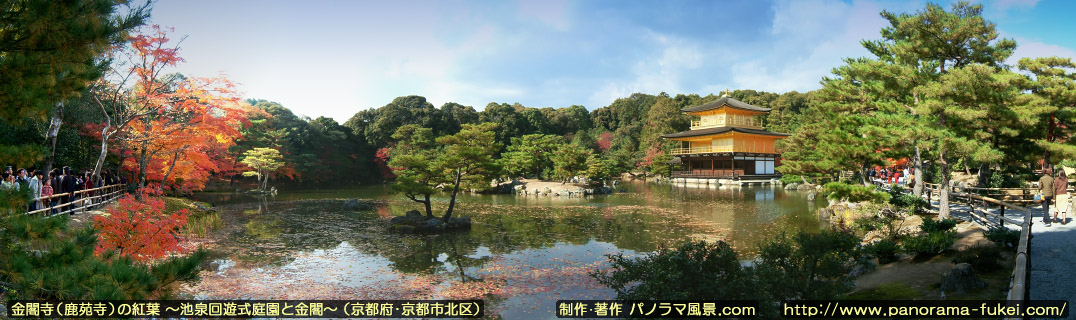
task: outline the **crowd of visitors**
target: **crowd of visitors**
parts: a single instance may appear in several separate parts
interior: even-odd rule
[[[882,168],[873,168],[868,171],[868,177],[872,180],[892,184],[898,184],[911,186],[914,185],[914,169],[896,167],[892,168],[880,167]]]
[[[2,173],[3,180],[0,184],[1,189],[30,190],[33,199],[28,204],[28,211],[32,212],[39,209],[52,208],[54,213],[58,208],[64,208],[68,204],[81,199],[92,199],[94,191],[84,192],[76,195],[75,192],[94,189],[106,186],[127,183],[125,176],[113,174],[106,168],[101,174],[93,175],[91,171],[85,171],[80,175],[69,167],[58,168],[46,173],[39,170],[29,170],[22,168],[13,171],[13,166],[7,166]],[[58,197],[53,195],[63,195]]]

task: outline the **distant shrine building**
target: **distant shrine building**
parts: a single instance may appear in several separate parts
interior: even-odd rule
[[[670,163],[681,167],[672,171],[672,178],[697,178],[738,180],[768,180],[779,176],[774,170],[775,165],[779,164],[780,155],[775,148],[775,141],[791,136],[789,134],[766,131],[761,126],[761,121],[756,117],[769,113],[771,109],[751,105],[729,97],[727,93],[723,97],[708,103],[682,109],[685,114],[698,116],[700,120],[693,120],[689,131],[661,135],[666,139],[680,141],[679,147],[672,150],[673,159]]]

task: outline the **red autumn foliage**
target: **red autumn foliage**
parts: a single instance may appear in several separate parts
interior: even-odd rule
[[[612,143],[613,135],[610,131],[601,133],[597,142],[598,147],[600,151],[605,151],[610,149]]]
[[[637,165],[637,168],[647,168],[651,166],[655,158],[656,157],[664,154],[664,152],[659,145],[654,145],[648,148],[644,157]]]
[[[211,177],[235,174],[237,169],[234,155],[227,152],[242,136],[241,129],[252,125],[247,116],[253,109],[240,103],[236,85],[223,76],[205,78],[189,76],[174,77],[164,76],[166,70],[184,61],[178,54],[180,48],[169,45],[168,30],[155,26],[145,32],[128,37],[129,43],[115,57],[125,57],[127,69],[119,68],[99,83],[97,88],[121,106],[112,112],[111,127],[102,133],[103,125],[89,125],[82,130],[97,138],[109,140],[112,152],[120,156],[125,170],[145,175],[147,182],[159,182],[165,187],[186,193],[201,190]],[[108,79],[123,81],[119,83],[109,83]],[[120,155],[121,150],[134,152]]]
[[[173,252],[177,252],[182,250],[179,244],[180,230],[186,225],[189,215],[189,209],[183,209],[170,213],[163,212],[165,205],[164,201],[148,192],[143,195],[143,201],[139,202],[134,196],[128,194],[119,199],[118,205],[109,209],[107,215],[100,215],[92,217],[98,230],[99,241],[94,253],[99,254],[111,250],[117,251],[120,255],[143,261],[164,257]]]
[[[387,165],[391,148],[384,147],[377,150],[375,157],[373,161],[377,164],[381,174],[386,180],[393,180],[396,176],[393,172],[392,168]]]

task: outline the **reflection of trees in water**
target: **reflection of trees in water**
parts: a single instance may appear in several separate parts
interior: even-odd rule
[[[798,215],[784,215],[764,219],[758,213],[758,204],[776,205],[781,195],[775,194],[772,201],[754,203],[755,195],[742,189],[688,190],[657,186],[651,187],[648,196],[679,203],[671,206],[636,206],[618,205],[599,208],[587,206],[549,206],[545,207],[472,203],[459,203],[461,212],[467,212],[476,223],[471,231],[439,235],[402,235],[388,232],[386,219],[379,217],[391,213],[396,215],[409,208],[400,201],[389,201],[375,210],[359,212],[344,210],[338,201],[271,201],[267,196],[246,204],[226,207],[226,223],[243,226],[225,245],[246,253],[280,256],[269,260],[283,261],[290,251],[328,249],[344,241],[354,244],[360,251],[384,256],[393,262],[396,269],[402,272],[466,272],[467,268],[480,267],[488,258],[473,258],[479,247],[486,247],[493,254],[503,254],[520,250],[551,247],[559,243],[585,245],[591,241],[610,243],[621,249],[642,252],[654,251],[660,244],[675,245],[688,240],[694,235],[731,235],[741,248],[751,246],[756,239],[776,233],[773,229],[817,225],[816,221],[802,221]],[[462,274],[460,280],[468,280],[468,275]],[[608,198],[611,202],[622,201],[615,198]],[[447,259],[437,260],[443,254]]]

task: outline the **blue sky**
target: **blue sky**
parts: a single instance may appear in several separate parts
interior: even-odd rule
[[[187,36],[180,48],[186,62],[174,70],[195,76],[212,76],[222,73],[239,84],[247,97],[277,101],[296,112],[310,117],[329,116],[343,123],[360,109],[380,107],[399,95],[423,95],[436,106],[453,101],[481,110],[488,102],[517,102],[530,107],[564,107],[578,103],[592,110],[635,92],[697,93],[703,95],[730,89],[752,89],[779,92],[819,89],[819,80],[846,58],[868,55],[859,43],[860,39],[876,39],[885,23],[879,11],[912,12],[924,8],[924,2],[795,0],[791,1],[653,1],[631,0],[607,1],[375,1],[163,0],[155,4],[151,23],[174,28],[173,39]],[[1076,24],[1070,14],[1076,11],[1076,1],[1054,0],[983,0],[985,18],[996,23],[1002,36],[1016,40],[1019,46],[1014,57],[1057,55],[1076,58]]]

